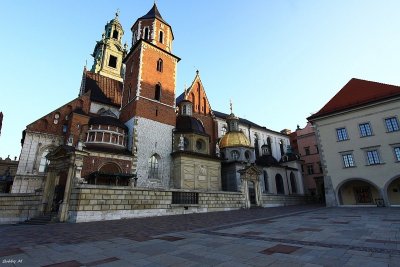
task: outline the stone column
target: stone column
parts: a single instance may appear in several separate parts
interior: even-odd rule
[[[244,196],[245,208],[250,208],[251,206],[249,195],[248,185],[248,181],[245,179],[241,179],[242,181],[242,192]]]
[[[68,216],[69,202],[71,193],[73,186],[75,170],[75,155],[71,155],[71,159],[70,159],[66,184],[64,193],[64,197],[63,202],[60,206],[59,215],[60,222],[64,222],[68,220]]]
[[[53,196],[55,184],[56,175],[56,171],[54,168],[50,167],[49,166],[48,171],[48,172],[45,178],[42,198],[41,205],[39,208],[39,213],[45,213],[45,212],[50,210],[52,203],[52,198],[50,199],[51,196]]]
[[[261,190],[260,183],[257,179],[254,183],[255,183],[255,187],[256,201],[257,206],[262,206],[262,194]]]

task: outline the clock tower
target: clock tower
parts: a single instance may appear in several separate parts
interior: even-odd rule
[[[132,48],[124,60],[126,67],[120,119],[128,126],[131,138],[129,145],[137,160],[136,169],[139,186],[169,187],[172,144],[172,131],[175,126],[176,119],[175,106],[175,95],[177,63],[180,59],[172,53],[172,44],[174,37],[171,26],[163,19],[158,10],[155,3],[148,13],[136,20],[131,29],[132,33]]]

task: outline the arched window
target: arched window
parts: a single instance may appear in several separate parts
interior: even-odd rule
[[[269,187],[268,176],[267,171],[264,170],[263,172],[263,176],[264,182],[265,192],[268,193],[269,191]]]
[[[295,193],[296,195],[297,191],[297,185],[295,176],[293,172],[291,172],[290,175],[290,181],[291,185],[292,193]]]
[[[221,137],[225,135],[227,131],[226,125],[225,127],[224,125],[221,129]]]
[[[161,99],[161,84],[158,83],[155,88],[155,94],[154,99],[158,101],[162,100]]]
[[[196,101],[194,93],[192,91],[191,95],[192,103],[193,103],[192,108],[192,113],[194,113],[196,104]]]
[[[203,109],[205,116],[207,114],[206,103],[206,99],[207,98],[203,97]]]
[[[284,191],[284,185],[282,176],[279,174],[278,173],[275,177],[275,181],[276,185],[277,194],[282,194],[286,193]]]
[[[162,72],[163,70],[163,61],[160,57],[160,59],[158,59],[157,64],[157,71]]]
[[[121,173],[121,169],[120,168],[116,163],[110,162],[108,163],[106,163],[99,168],[99,172],[108,173]]]
[[[198,104],[196,108],[200,113],[201,100],[200,85],[200,83],[197,83],[197,88],[198,100]]]
[[[164,39],[163,37],[163,33],[161,30],[159,33],[159,42],[162,43],[163,43]]]
[[[149,29],[147,26],[144,31],[144,40],[148,40],[149,38]]]
[[[158,179],[159,177],[159,165],[158,167],[159,156],[156,154],[155,154],[151,156],[148,161],[149,171],[149,178],[152,179]]]
[[[41,156],[41,157],[39,165],[38,171],[41,173],[45,172],[47,167],[49,163],[49,161],[46,157],[49,152],[49,149],[45,149],[47,150],[44,150]]]
[[[118,37],[118,31],[116,30],[113,31],[113,37],[112,35],[113,39],[116,39],[117,41]]]
[[[281,156],[285,155],[284,154],[284,144],[282,139],[279,141],[280,147]]]

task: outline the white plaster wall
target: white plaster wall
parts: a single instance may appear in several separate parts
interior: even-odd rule
[[[400,131],[388,133],[386,127],[384,118],[396,116],[400,121],[400,101],[397,100],[352,111],[318,120],[315,122],[323,163],[326,169],[326,175],[331,177],[333,188],[336,190],[339,184],[347,179],[356,178],[362,178],[370,181],[377,186],[382,189],[389,180],[400,174],[400,162],[396,161],[395,158],[392,145],[400,143]],[[382,164],[369,166],[366,161],[365,148],[377,146]],[[344,168],[341,154],[339,154],[344,151],[350,151],[352,152],[356,167],[350,168]],[[358,125],[369,121],[372,129],[373,135],[368,137],[360,137]],[[349,140],[337,142],[336,129],[346,127]]]
[[[11,191],[13,193],[31,193],[35,190],[41,187],[42,183],[45,173],[38,173],[39,164],[42,153],[47,147],[51,146],[56,147],[63,143],[62,137],[48,134],[39,133],[31,132],[27,131],[25,137],[23,146],[21,150],[20,158],[16,174]]]
[[[138,123],[132,127],[136,127],[138,141],[136,145],[137,149],[137,164],[138,186],[143,187],[158,187],[169,188],[172,160],[170,154],[172,151],[172,134],[173,126],[161,123],[140,117],[136,117]],[[148,159],[154,154],[158,154],[161,158],[158,163],[159,173],[160,180],[148,180]]]

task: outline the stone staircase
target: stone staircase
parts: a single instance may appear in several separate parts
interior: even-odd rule
[[[53,223],[57,222],[58,219],[57,218],[58,212],[50,212],[48,213],[34,217],[30,219],[20,223],[18,224],[29,225],[41,225]]]

